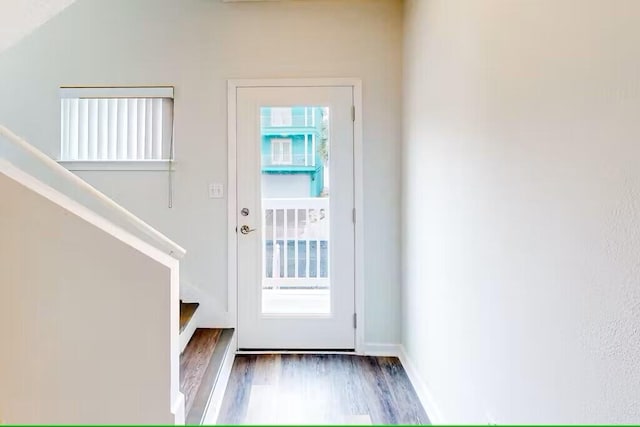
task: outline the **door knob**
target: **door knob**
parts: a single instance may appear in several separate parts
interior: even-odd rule
[[[242,225],[240,229],[241,233],[247,235],[245,234],[249,234],[251,232],[255,231],[255,229],[251,229],[248,225]]]

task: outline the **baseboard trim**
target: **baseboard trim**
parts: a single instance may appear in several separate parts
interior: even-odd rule
[[[179,425],[185,425],[185,397],[182,392],[178,392],[171,411],[174,417],[174,424]]]
[[[365,343],[363,347],[363,354],[367,356],[400,357],[400,351],[401,345],[397,344],[379,343]]]
[[[426,383],[422,378],[414,364],[403,346],[399,344],[398,355],[399,359],[413,386],[416,393],[432,424],[447,424],[433,397],[433,395]]]
[[[200,307],[198,307],[192,317],[187,324],[183,331],[179,334],[180,350],[180,354],[182,354],[192,337],[196,330],[199,326],[199,317]]]
[[[220,369],[217,381],[209,402],[203,421],[203,425],[209,425],[216,424],[220,411],[225,393],[231,373],[236,354],[237,339],[237,335],[234,330],[226,349],[222,365]]]
[[[216,328],[225,329],[236,328],[233,314],[228,312],[220,312],[215,310],[210,313],[203,311],[199,320],[199,328]]]

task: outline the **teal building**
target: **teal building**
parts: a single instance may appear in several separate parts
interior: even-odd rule
[[[263,196],[270,198],[313,197],[321,196],[325,187],[325,164],[327,156],[327,125],[328,113],[327,109],[320,107],[262,107],[261,112],[261,143]]]

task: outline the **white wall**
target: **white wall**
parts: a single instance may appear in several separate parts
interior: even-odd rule
[[[19,1],[5,0],[0,0],[0,52],[10,46],[54,16],[70,4],[76,0],[23,0]]]
[[[409,0],[406,12],[404,134],[403,343],[440,411],[442,422],[507,423],[612,423],[640,421],[640,209],[640,127],[637,120],[640,109],[640,2],[633,0],[521,0]]]
[[[178,302],[178,262],[82,208],[0,160],[0,193],[5,201],[0,206],[0,325],[0,420],[10,424],[35,423],[59,424],[132,423],[172,423],[184,421],[184,409],[179,407],[171,414],[176,403],[185,402],[179,393]]]
[[[167,175],[159,172],[85,172],[80,175],[189,251],[181,266],[183,282],[195,285],[213,300],[205,302],[204,310],[227,309],[226,200],[208,200],[208,182],[227,182],[226,123],[226,79],[234,78],[329,77],[361,77],[364,89],[365,248],[367,304],[366,340],[372,342],[399,342],[399,267],[400,137],[401,40],[402,4],[395,0],[372,0],[226,3],[209,0],[80,0],[14,47],[0,55],[0,121],[55,158],[59,150],[59,103],[56,89],[61,85],[103,84],[108,85],[171,84],[176,86],[175,115],[176,161],[174,208],[167,209]]]

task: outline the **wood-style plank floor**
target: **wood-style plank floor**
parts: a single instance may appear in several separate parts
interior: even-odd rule
[[[220,424],[425,424],[430,423],[402,366],[397,358],[383,357],[370,357],[347,355],[276,354],[272,355],[240,355],[236,356],[218,420]]]
[[[222,329],[197,329],[191,339],[180,358],[180,389],[185,396],[185,411],[188,414],[193,404],[196,393],[201,384],[221,333]]]
[[[179,328],[181,334],[195,313],[199,305],[198,303],[185,303],[180,300],[180,308],[179,315],[180,313]]]

